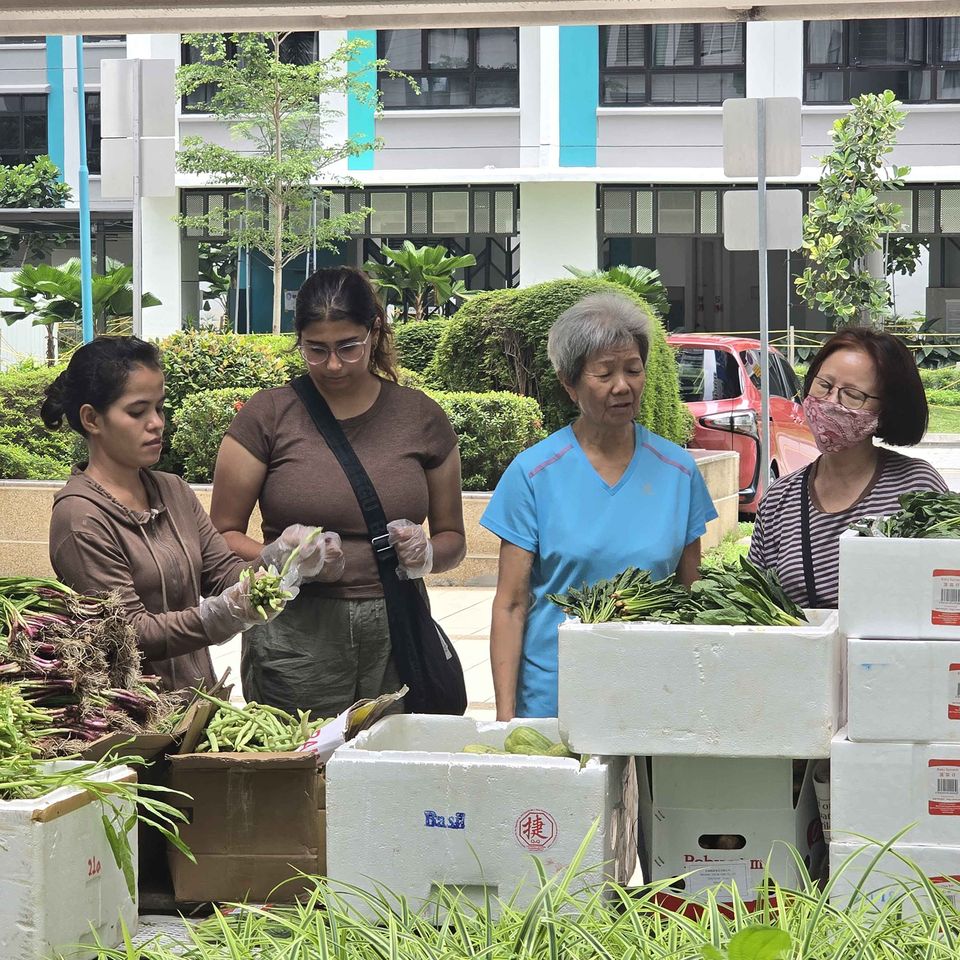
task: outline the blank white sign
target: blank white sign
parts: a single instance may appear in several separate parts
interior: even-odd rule
[[[753,190],[729,190],[724,193],[723,206],[724,245],[727,250],[759,250],[759,238],[758,193]],[[802,245],[802,195],[800,190],[768,190],[766,194],[767,202],[767,249],[796,250]]]

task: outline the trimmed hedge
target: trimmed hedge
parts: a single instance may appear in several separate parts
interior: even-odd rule
[[[960,407],[960,390],[954,389],[928,389],[926,392],[927,401],[930,406],[939,406]]]
[[[65,479],[69,476],[71,468],[68,464],[47,456],[33,454],[18,444],[2,442],[0,446],[0,479],[37,480],[58,480]]]
[[[184,479],[190,482],[207,483],[212,481],[219,446],[235,414],[250,397],[259,391],[258,387],[229,387],[220,389],[200,391],[187,398],[173,416],[174,433],[171,445],[173,453],[182,465]]]
[[[542,412],[534,399],[506,392],[482,393],[427,391],[446,413],[459,439],[463,490],[492,491],[505,469],[517,455],[545,437]]]
[[[15,446],[26,456],[67,465],[77,460],[84,449],[83,441],[66,424],[58,431],[47,430],[38,414],[45,389],[64,368],[60,366],[14,369],[0,374],[0,444]],[[47,475],[52,467],[38,461],[37,468],[43,476],[24,476],[23,479],[51,479]]]
[[[557,379],[547,356],[546,347],[550,326],[565,310],[593,292],[614,293],[631,298],[650,312],[643,300],[624,287],[598,278],[553,280],[524,288],[489,291],[470,298],[451,318],[425,375],[445,390],[508,391],[535,398],[542,408],[545,428],[552,432],[576,417],[576,409]],[[638,419],[651,430],[679,444],[687,443],[692,431],[692,420],[679,395],[677,366],[661,323],[655,322],[647,365],[647,379]]]
[[[960,368],[952,366],[933,369],[920,368],[919,372],[922,382],[928,393],[928,398],[931,391],[944,389],[951,390],[960,389]]]
[[[460,444],[464,489],[491,490],[507,466],[518,453],[544,437],[540,407],[532,399],[504,393],[484,394],[432,392],[430,394],[445,411],[460,439]],[[185,401],[175,416],[174,453],[183,464],[183,476],[190,482],[206,483],[211,481],[220,443],[238,409],[257,391],[253,388],[226,388],[197,393]]]
[[[417,321],[412,320],[392,325],[400,363],[407,368],[422,373],[432,361],[441,337],[451,322],[445,317],[436,317]]]

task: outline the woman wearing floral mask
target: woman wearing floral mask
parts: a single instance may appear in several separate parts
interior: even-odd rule
[[[761,502],[748,556],[754,563],[777,572],[789,596],[804,607],[837,607],[838,595],[839,537],[852,523],[869,516],[887,515],[899,509],[898,497],[905,492],[948,489],[941,475],[928,463],[876,445],[873,438],[901,447],[919,443],[927,427],[928,411],[924,389],[910,352],[896,337],[865,327],[850,327],[828,339],[811,363],[805,381],[804,414],[821,454],[812,464],[775,482]]]

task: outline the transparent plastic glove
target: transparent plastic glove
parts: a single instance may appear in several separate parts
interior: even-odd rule
[[[294,524],[287,527],[274,542],[264,547],[258,560],[259,565],[266,567],[273,566],[281,572],[293,552],[299,550],[294,561],[299,571],[299,580],[303,581],[316,575],[323,568],[325,556],[324,536],[315,536],[318,527]]]
[[[276,608],[265,608],[263,614],[254,608],[250,595],[251,580],[243,578],[216,596],[202,599],[199,605],[199,613],[202,625],[212,643],[219,643],[254,625],[271,621],[282,612],[286,602],[296,596],[299,591],[299,581],[283,582],[283,588],[291,595],[288,599],[278,604]]]
[[[345,569],[345,559],[342,548],[342,542],[339,534],[332,531],[325,531],[320,539],[322,550],[322,564],[318,569],[313,565],[317,572],[307,573],[302,563],[300,569],[303,581],[330,583],[341,579]]]
[[[421,578],[431,572],[433,564],[433,547],[422,526],[404,518],[387,523],[388,541],[396,550],[400,564],[397,571],[399,579],[416,579]]]

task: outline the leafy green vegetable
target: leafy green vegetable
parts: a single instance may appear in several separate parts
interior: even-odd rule
[[[902,494],[899,498],[901,509],[896,513],[884,518],[865,518],[849,528],[864,537],[911,538],[960,538],[960,494],[950,492],[918,491]]]
[[[773,571],[760,570],[744,556],[734,563],[701,568],[701,576],[688,591],[673,575],[661,581],[652,581],[649,572],[630,568],[616,577],[548,598],[570,615],[577,617],[585,624],[619,621],[643,621],[711,625],[797,626],[807,622],[802,609],[787,596]]]

